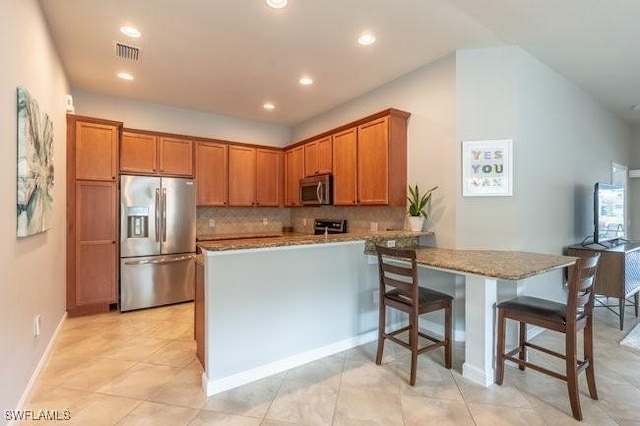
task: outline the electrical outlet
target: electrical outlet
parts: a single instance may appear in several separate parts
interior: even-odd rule
[[[213,227],[211,228],[215,227],[215,219],[209,219],[209,223],[208,221],[209,227]]]
[[[263,225],[266,225],[264,226],[268,225],[268,219],[267,217],[263,217],[262,221]]]
[[[373,304],[378,304],[379,302],[379,290],[375,290],[374,292],[373,290]]]
[[[41,315],[39,314],[35,316],[33,322],[33,333],[34,337],[36,337],[40,335],[41,325]]]
[[[396,245],[396,241],[394,240],[387,240],[386,243],[386,247],[391,248],[395,247]]]
[[[379,231],[378,230],[378,223],[376,222],[370,222],[370,231],[375,232]]]

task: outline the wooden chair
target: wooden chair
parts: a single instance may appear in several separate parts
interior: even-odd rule
[[[582,420],[578,389],[578,375],[585,370],[590,397],[598,400],[594,371],[593,344],[593,321],[594,285],[600,253],[593,256],[579,258],[572,269],[568,290],[568,299],[566,304],[559,303],[529,296],[520,296],[498,304],[498,327],[496,361],[497,365],[496,376],[496,384],[503,384],[505,359],[518,364],[520,371],[528,367],[556,378],[566,381],[573,417],[578,420]],[[526,324],[531,324],[565,334],[565,355],[526,341]],[[527,361],[527,351],[528,347],[565,360],[566,364],[565,374],[557,373]],[[519,346],[505,354],[505,331],[507,319],[519,321]],[[583,360],[577,359],[577,333],[584,329],[584,349]]]
[[[445,347],[445,368],[451,368],[452,360],[452,327],[451,316],[452,296],[436,291],[424,288],[419,286],[415,250],[376,246],[379,269],[379,328],[376,364],[381,365],[384,346],[384,340],[388,339],[410,350],[411,358],[410,386],[416,385],[417,355],[441,346]],[[418,330],[418,315],[444,309],[444,338],[440,340]],[[386,331],[386,310],[387,306],[409,314],[409,325],[388,333]],[[418,335],[434,343],[422,348],[418,348]],[[409,341],[406,342],[395,336],[409,330]],[[408,262],[409,265],[398,262],[398,260]]]

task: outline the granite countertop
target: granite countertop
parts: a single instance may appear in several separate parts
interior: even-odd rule
[[[243,249],[258,248],[279,247],[297,245],[317,244],[365,240],[370,242],[383,241],[391,239],[410,238],[417,238],[421,236],[433,235],[433,232],[416,232],[400,230],[392,231],[380,231],[374,232],[370,231],[350,232],[342,234],[314,235],[295,233],[273,233],[251,234],[236,234],[233,236],[224,236],[220,235],[210,236],[199,236],[197,244],[202,250],[213,251],[223,251]]]
[[[435,267],[447,270],[503,279],[508,280],[521,280],[542,273],[574,264],[577,258],[570,256],[541,254],[535,253],[516,251],[482,250],[459,250],[428,247],[421,247],[416,251],[418,264]]]

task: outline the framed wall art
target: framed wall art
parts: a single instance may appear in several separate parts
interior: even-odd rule
[[[466,197],[475,196],[512,196],[513,190],[512,140],[480,140],[476,141],[462,141],[462,195]]]
[[[54,172],[53,157],[53,123],[47,114],[41,114],[36,99],[24,88],[18,86],[17,93],[17,227],[17,237],[24,237],[46,231],[50,226],[49,222],[52,213],[53,201]]]

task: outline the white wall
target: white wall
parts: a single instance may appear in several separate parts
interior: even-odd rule
[[[635,240],[640,240],[640,178],[629,179],[629,192],[628,196],[629,202],[630,239]],[[636,169],[640,169],[640,124],[637,124],[631,127],[631,152],[628,169],[631,170]]]
[[[559,254],[564,246],[578,242],[593,231],[592,218],[592,188],[596,181],[610,181],[611,161],[627,165],[630,152],[630,135],[628,126],[579,88],[517,46],[461,51],[457,53],[457,136],[458,140],[513,139],[514,159],[514,197],[459,197],[456,210],[457,222],[457,246],[463,248],[527,249]]]
[[[123,122],[126,128],[131,128],[226,140],[231,141],[279,147],[285,146],[290,143],[290,128],[285,126],[265,123],[216,114],[153,103],[122,98],[77,90],[72,91],[76,114],[114,120]]]
[[[37,0],[9,0],[0,2],[0,14],[3,18],[0,27],[3,54],[0,58],[0,133],[1,144],[0,167],[0,269],[2,276],[0,287],[0,409],[10,409],[16,406],[64,313],[65,307],[65,187],[66,125],[64,96],[68,91],[67,81],[56,51],[52,44]],[[41,112],[47,112],[53,121],[55,181],[52,229],[44,233],[21,239],[16,239],[16,180],[17,136],[16,87],[19,85],[27,89],[38,101]],[[33,337],[33,319],[36,314],[42,314],[42,328],[40,337]]]
[[[514,191],[512,197],[461,197],[459,183],[456,207],[456,245],[460,248],[480,248],[534,251],[560,255],[566,246],[578,243],[593,231],[593,186],[596,181],[610,182],[611,161],[627,165],[630,153],[630,131],[628,126],[579,88],[519,47],[502,47],[486,49],[458,51],[456,75],[457,83],[457,140],[513,139],[514,163]],[[526,292],[560,299],[564,297],[560,283],[561,273],[529,280]]]

